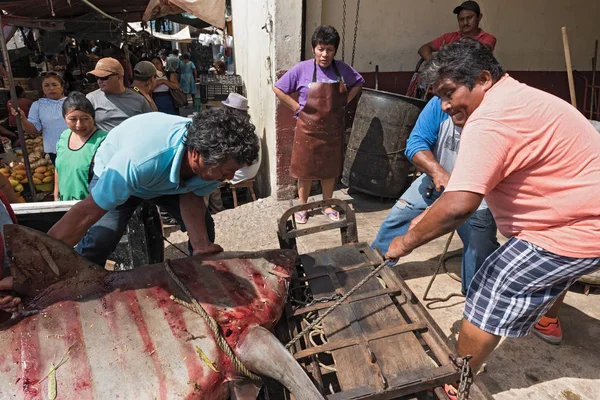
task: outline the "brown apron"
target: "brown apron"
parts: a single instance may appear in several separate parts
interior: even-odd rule
[[[317,180],[335,178],[341,175],[343,160],[343,137],[345,129],[345,113],[348,94],[344,83],[334,61],[332,65],[338,79],[336,83],[316,82],[316,62],[315,62],[312,82],[310,86],[305,106],[299,114],[296,126],[292,153],[290,173],[293,178]]]

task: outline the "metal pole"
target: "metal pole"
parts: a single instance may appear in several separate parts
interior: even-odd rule
[[[590,115],[589,119],[592,120],[594,114],[593,109],[596,96],[595,95],[596,91],[595,90],[595,84],[596,72],[598,60],[598,40],[596,40],[595,43],[594,57],[592,61],[592,84],[590,104]]]
[[[0,44],[7,74],[12,103],[15,110],[18,110],[18,98],[16,92],[12,71],[6,40],[4,34],[1,13],[0,15]],[[36,201],[36,190],[33,182],[33,178],[29,161],[27,148],[21,119],[19,114],[16,119],[18,135],[22,148],[24,164],[25,164],[27,178],[33,201]]]
[[[83,3],[87,5],[94,10],[103,16],[109,19],[119,22],[121,22],[122,21],[106,13],[99,8],[97,7],[89,1],[87,0],[81,0]]]
[[[130,60],[130,56],[128,47],[127,22],[127,15],[125,15],[123,22],[123,44],[125,61],[126,77],[129,72],[134,70],[131,67]],[[131,82],[127,82],[127,86],[128,86],[132,83]],[[133,80],[133,76],[129,77]]]

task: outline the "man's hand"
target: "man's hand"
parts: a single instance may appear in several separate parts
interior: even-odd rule
[[[449,179],[450,179],[450,175],[447,171],[442,168],[439,168],[431,177],[435,186],[435,190],[440,193],[443,191],[443,188],[447,187]]]
[[[405,246],[404,241],[404,236],[400,236],[393,239],[390,245],[386,254],[385,253],[385,258],[396,260],[402,257],[406,256],[412,252],[412,251]]]
[[[12,290],[13,282],[13,277],[7,277],[1,280],[0,279],[0,310],[11,313],[18,311],[19,307],[21,307],[21,299],[10,295],[5,295],[1,292],[8,292]]]
[[[206,255],[219,253],[224,251],[222,247],[217,244],[211,243],[206,247],[202,248],[193,250],[193,255]]]
[[[203,197],[195,195],[192,191],[191,193],[180,194],[180,205],[181,215],[188,232],[188,236],[193,250],[193,255],[202,254],[210,254],[224,251],[221,247],[211,242],[208,235],[205,219],[206,215],[206,208]]]
[[[447,187],[450,175],[438,162],[431,151],[427,150],[423,150],[416,153],[413,157],[412,161],[419,171],[425,172],[428,176],[432,178],[435,188],[438,193],[442,193],[442,187]]]

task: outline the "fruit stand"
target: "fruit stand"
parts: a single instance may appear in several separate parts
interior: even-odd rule
[[[25,142],[32,175],[32,180],[37,192],[43,195],[37,197],[45,197],[45,194],[53,192],[54,186],[55,167],[52,163],[48,154],[44,154],[43,149],[43,140],[41,136],[34,136],[26,135]],[[0,162],[0,173],[8,179],[17,195],[23,197],[23,192],[28,192],[28,180],[26,172],[26,167],[23,158],[23,150],[17,147],[12,149],[4,143],[5,152],[4,161]]]

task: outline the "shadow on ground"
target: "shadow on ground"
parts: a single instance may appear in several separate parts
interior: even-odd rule
[[[600,335],[600,321],[565,303],[560,312],[560,318],[563,329],[563,342],[557,346],[546,343],[532,334],[522,338],[508,338],[502,341],[487,362],[487,372],[480,374],[480,378],[493,394],[521,388],[527,388],[545,382],[555,381],[565,378],[573,378],[597,381],[592,383],[597,387],[600,374],[600,347],[597,342]],[[579,395],[588,398],[597,398],[598,393],[590,385],[589,393],[585,393],[585,384]],[[449,340],[454,341],[460,326],[460,321],[456,321],[452,329],[453,334]]]

